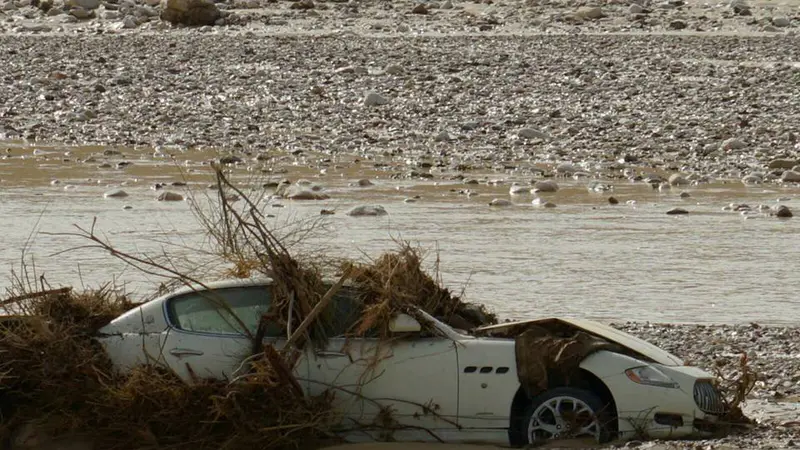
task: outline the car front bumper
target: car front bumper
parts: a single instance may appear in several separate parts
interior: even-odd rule
[[[678,383],[679,387],[671,388],[644,385],[633,382],[624,374],[616,375],[603,379],[614,397],[617,409],[619,434],[621,439],[658,439],[708,436],[719,430],[720,420],[725,412],[724,402],[721,395],[712,383],[710,374],[697,368],[684,366],[678,367],[656,366]]]

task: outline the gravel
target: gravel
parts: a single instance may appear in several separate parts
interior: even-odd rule
[[[440,157],[444,164],[492,165],[494,161],[569,161],[591,164],[597,169],[619,169],[630,163],[671,171],[681,171],[707,177],[744,177],[759,171],[756,181],[779,180],[786,168],[766,169],[773,159],[800,161],[800,114],[795,102],[800,90],[800,67],[782,61],[800,61],[800,40],[794,37],[754,37],[638,35],[443,37],[265,36],[250,34],[212,34],[180,30],[158,34],[137,33],[64,39],[60,36],[0,36],[0,118],[0,139],[23,139],[85,145],[204,147],[255,151],[277,148],[337,153],[422,155]]]

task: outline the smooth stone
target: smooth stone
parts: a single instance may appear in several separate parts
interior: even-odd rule
[[[298,189],[292,190],[284,197],[291,200],[323,200],[331,198],[327,194],[308,189]]]
[[[781,182],[800,182],[800,172],[796,172],[791,170],[786,170],[788,171],[784,171],[780,178]]]
[[[385,68],[385,72],[390,75],[400,75],[404,73],[404,70],[402,66],[395,64],[390,64]]]
[[[683,191],[685,192],[681,192],[680,195],[681,198],[690,198],[691,196],[691,194],[687,192]]]
[[[381,216],[389,214],[382,205],[362,205],[351,208],[346,214],[346,215],[354,217],[375,216]]]
[[[507,207],[512,205],[512,204],[509,200],[496,198],[491,201],[490,201],[488,205],[494,207]]]
[[[219,158],[218,163],[224,165],[237,164],[243,162],[242,158],[239,157],[234,155],[228,155]]]
[[[115,189],[106,192],[103,194],[104,198],[121,198],[126,197],[129,195],[123,190],[119,189]]]
[[[205,26],[214,25],[221,16],[221,12],[212,0],[164,0],[162,6],[161,19],[174,24],[181,24],[191,26]]]
[[[557,206],[553,203],[545,200],[541,198],[536,198],[532,201],[532,205],[539,207],[549,208],[553,208]]]
[[[69,0],[69,5],[73,7],[80,7],[88,10],[97,9],[101,4],[100,0]]]
[[[523,128],[517,131],[517,135],[522,138],[527,139],[548,139],[549,136],[545,133],[541,131],[531,128]]]
[[[453,138],[448,132],[444,131],[441,132],[435,136],[434,140],[437,142],[447,142],[453,140]]]
[[[612,196],[608,198],[608,203],[612,205],[616,205],[619,204],[619,200]]]
[[[370,180],[366,179],[359,179],[356,184],[361,187],[372,186],[373,184]]]
[[[688,27],[688,23],[686,21],[682,20],[673,20],[668,24],[668,28],[672,30],[682,30],[687,28]]]
[[[126,210],[130,210],[134,208],[130,205],[126,205],[121,209]]]
[[[726,140],[721,144],[721,150],[736,150],[745,148],[747,145],[741,140],[737,138],[730,138]]]
[[[165,191],[165,192],[160,193],[156,198],[157,201],[183,201],[184,197],[180,194],[172,192]]]
[[[686,185],[690,184],[690,182],[680,174],[676,173],[671,175],[670,176],[668,180],[668,181],[671,186],[675,186]]]
[[[776,26],[781,28],[788,27],[792,24],[789,18],[785,17],[778,17],[772,19],[772,25]]]
[[[780,218],[789,218],[793,217],[793,214],[791,210],[785,205],[780,205],[775,208],[773,215]]]
[[[797,165],[797,161],[788,159],[777,159],[770,161],[768,165],[768,169],[791,169]]]
[[[559,190],[559,186],[555,181],[551,180],[543,180],[536,182],[532,191],[533,193],[546,192],[555,192]]]
[[[529,194],[531,189],[530,188],[530,187],[519,185],[512,185],[509,190],[509,194],[512,195],[522,195]]]
[[[748,185],[759,184],[763,182],[763,178],[760,176],[754,174],[750,174],[742,178],[742,180],[741,180],[743,184]]]
[[[595,180],[587,184],[587,190],[591,192],[605,192],[611,190],[612,186],[604,182]]]
[[[375,92],[369,92],[366,96],[364,100],[364,106],[378,106],[385,105],[389,103],[388,99]]]
[[[688,214],[690,213],[686,210],[681,208],[674,208],[669,210],[665,213],[668,215],[681,215]]]
[[[563,164],[559,164],[556,168],[556,173],[564,175],[569,175],[574,174],[580,170],[572,164],[568,163],[561,163]]]
[[[94,15],[93,11],[85,8],[79,7],[73,7],[69,12],[69,14],[77,19],[89,19]]]
[[[605,15],[600,7],[582,6],[576,12],[576,16],[587,19],[599,19],[605,17]]]

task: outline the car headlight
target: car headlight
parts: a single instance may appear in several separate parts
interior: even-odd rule
[[[646,385],[668,388],[678,388],[679,384],[674,381],[662,372],[651,366],[642,366],[628,369],[624,372],[630,380],[636,383]]]

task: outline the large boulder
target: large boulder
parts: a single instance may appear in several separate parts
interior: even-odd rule
[[[196,26],[213,25],[217,20],[221,18],[221,12],[213,2],[209,0],[163,0],[162,7],[161,19],[174,24],[181,24],[189,26]]]

